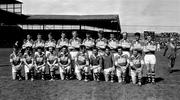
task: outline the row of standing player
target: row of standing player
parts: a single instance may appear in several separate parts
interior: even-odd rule
[[[84,72],[85,76],[85,81],[87,81],[87,76],[89,72],[89,69],[93,70],[93,76],[95,80],[99,80],[99,76],[100,72],[104,72],[105,80],[108,81],[110,75],[113,82],[113,77],[116,72],[119,82],[125,81],[126,71],[129,67],[131,77],[134,84],[138,81],[138,84],[141,85],[142,71],[143,66],[146,65],[147,71],[148,82],[155,83],[155,70],[156,58],[155,56],[156,44],[149,35],[147,41],[140,40],[140,33],[135,33],[136,40],[130,42],[127,38],[127,33],[123,33],[123,39],[119,41],[115,40],[114,34],[110,34],[110,40],[107,41],[103,36],[101,32],[98,34],[99,38],[95,41],[91,38],[89,34],[86,34],[86,38],[81,45],[81,40],[77,37],[77,33],[75,31],[72,33],[73,37],[69,42],[66,38],[64,33],[61,34],[62,37],[59,41],[58,39],[57,46],[55,41],[49,33],[48,37],[49,39],[46,43],[41,39],[41,35],[36,36],[38,38],[34,43],[28,34],[27,38],[22,47],[24,49],[28,52],[24,53],[24,57],[25,69],[25,73],[30,71],[29,64],[34,65],[37,72],[42,72],[42,77],[44,80],[44,69],[45,63],[42,62],[46,60],[48,65],[51,73],[52,81],[54,76],[54,71],[58,65],[59,68],[61,79],[64,79],[64,73],[71,73],[73,68],[78,80],[82,79],[81,73]],[[33,57],[34,63],[27,63],[28,59],[30,59],[28,51],[31,51],[27,48],[35,48],[36,50]],[[11,56],[11,61],[12,66],[16,66],[13,62],[14,58],[17,58],[17,56],[14,52]],[[61,51],[56,54],[55,55],[52,48],[57,48]],[[13,75],[13,79],[15,79],[14,75],[18,72],[12,67]],[[46,48],[44,56],[42,56],[42,48]],[[79,46],[81,48],[79,52],[78,50]],[[67,60],[68,57],[71,60]],[[43,60],[45,56],[45,60]],[[138,80],[136,79],[138,76]]]

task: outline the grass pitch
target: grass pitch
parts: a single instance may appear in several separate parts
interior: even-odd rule
[[[157,58],[156,73],[157,82],[156,85],[148,84],[146,84],[141,87],[134,85],[131,83],[123,85],[118,83],[102,82],[93,82],[95,81],[86,82],[74,80],[65,81],[57,80],[52,82],[48,81],[36,80],[34,82],[28,81],[13,81],[11,78],[11,68],[9,65],[9,54],[11,53],[11,49],[0,49],[0,100],[180,100],[180,57],[177,57],[176,64],[174,68],[174,72],[170,74],[168,72],[168,67],[167,63],[168,61],[166,57],[162,56],[162,52],[158,52],[156,55]]]

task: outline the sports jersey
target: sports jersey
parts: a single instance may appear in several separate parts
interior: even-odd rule
[[[108,46],[112,49],[116,49],[118,45],[118,41],[114,38],[111,38],[108,42]]]
[[[46,41],[45,46],[45,48],[52,47],[54,47],[55,49],[56,45],[56,41],[53,39]]]
[[[101,48],[99,49],[104,49],[106,47],[107,43],[107,39],[103,38],[100,39],[99,37],[96,41],[96,47]]]
[[[88,57],[87,53],[85,53],[79,52],[77,55],[76,61],[78,65],[86,65],[87,60],[88,62]]]
[[[33,62],[33,57],[29,55],[26,53],[25,53],[23,57],[24,57],[24,61],[28,64],[32,64]]]
[[[121,46],[124,52],[125,51],[130,51],[131,45],[131,44],[130,40],[126,39],[127,40],[123,39],[119,41],[119,46]]]
[[[135,70],[142,67],[141,65],[145,63],[144,62],[141,56],[139,55],[135,56],[133,54],[130,58],[130,65],[133,71],[134,70]]]
[[[108,54],[104,54],[102,57],[102,67],[105,69],[113,67],[113,56],[110,52],[109,56]]]
[[[59,57],[58,62],[63,65],[67,65],[68,64],[68,60],[71,59],[70,56],[70,54],[69,53],[63,54],[65,53],[60,53],[58,59]]]
[[[48,53],[47,56],[47,61],[51,64],[53,64],[56,60],[57,62],[57,56],[56,55],[52,53]]]
[[[92,66],[96,66],[101,64],[101,57],[99,55],[95,55],[93,53],[90,57],[90,65]]]
[[[34,42],[34,46],[32,47],[36,48],[40,47],[44,48],[45,44],[45,41],[41,39],[42,40],[38,40],[38,39]]]
[[[91,38],[87,38],[83,40],[83,45],[85,45],[87,49],[91,49],[89,48],[95,45],[94,41],[95,40]]]
[[[63,38],[65,39],[62,38],[60,39],[59,39],[57,43],[56,48],[59,48],[63,46],[69,46],[69,42],[67,38]]]
[[[143,43],[145,43],[141,40],[138,41],[136,40],[132,42],[131,50],[136,50],[140,53],[142,54],[143,47]]]
[[[23,43],[22,48],[24,49],[28,47],[33,47],[33,40],[32,39],[30,40],[24,40]]]
[[[14,65],[16,66],[17,65],[21,64],[22,60],[19,54],[15,54],[14,51],[10,56],[10,62]]]
[[[41,53],[36,52],[35,55],[35,61],[38,66],[40,66],[44,64],[45,58],[45,54],[43,53],[39,54]]]
[[[144,54],[154,54],[156,49],[156,45],[154,41],[146,41],[145,43],[144,50],[142,50],[146,53]]]
[[[69,43],[70,49],[79,48],[81,44],[81,39],[77,37],[75,38],[70,39]]]
[[[126,66],[129,62],[129,60],[126,55],[120,54],[122,55],[118,54],[116,55],[115,55],[114,59],[115,61],[115,65],[119,67],[120,66]]]

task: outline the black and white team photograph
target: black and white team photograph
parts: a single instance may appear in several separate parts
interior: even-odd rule
[[[180,100],[180,44],[180,1],[176,0],[128,0],[47,0],[0,0],[0,31],[1,35],[0,40],[0,100]]]

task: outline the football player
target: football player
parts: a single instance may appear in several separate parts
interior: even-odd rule
[[[177,45],[174,39],[175,38],[171,38],[169,44],[167,46],[167,53],[169,61],[169,65],[168,63],[169,67],[169,72],[172,73],[172,68],[173,68],[175,64],[177,49],[178,51]]]
[[[119,42],[119,46],[121,46],[123,51],[123,54],[125,54],[129,57],[130,57],[130,53],[131,43],[129,39],[126,37],[128,37],[128,33],[126,32],[124,32],[122,33],[123,37]]]
[[[29,33],[26,38],[23,42],[22,49],[25,49],[29,47],[30,48],[32,48],[33,44],[33,40],[31,39],[31,35]]]
[[[21,74],[22,64],[22,60],[21,55],[22,57],[21,51],[17,50],[19,49],[17,45],[16,44],[13,48],[13,52],[14,53],[10,54],[10,61],[12,68],[12,79],[15,80],[18,78],[18,80],[22,80]]]
[[[69,46],[69,41],[66,37],[66,35],[63,31],[61,34],[61,38],[59,39],[57,43],[56,48],[60,50],[63,46]]]
[[[48,49],[50,48],[48,47],[52,47],[55,48],[56,46],[56,42],[53,38],[51,33],[48,34],[48,39],[45,44],[45,51],[46,49],[45,54],[47,58],[48,53],[50,53]]]
[[[45,66],[46,62],[45,53],[41,50],[44,48],[39,47],[38,46],[37,51],[34,56],[34,61],[35,69],[38,74],[41,74],[41,79],[44,80],[45,78]]]
[[[135,38],[136,40],[132,42],[131,49],[131,51],[135,49],[138,51],[138,54],[142,55],[143,47],[143,41],[139,38],[141,37],[140,33],[136,32],[138,33],[133,34],[135,35]]]
[[[142,56],[139,54],[138,55],[138,50],[134,49],[133,48],[132,54],[130,58],[130,63],[131,71],[130,69],[131,75],[131,76],[133,84],[136,84],[138,81],[138,85],[141,86],[142,84],[142,75],[144,63]]]
[[[103,36],[103,31],[99,31],[98,34],[98,39],[96,41],[96,46],[99,50],[99,54],[102,55],[104,55],[104,50],[107,45],[107,38],[106,40]]]
[[[72,40],[71,38],[69,42],[69,47],[71,58],[71,78],[73,76],[75,65],[75,59],[78,53],[79,48],[81,44],[81,40],[78,36],[77,31],[73,31],[72,34],[73,38],[72,36]]]
[[[143,50],[145,54],[144,59],[145,64],[147,69],[147,74],[149,84],[150,83],[155,83],[155,70],[156,58],[155,53],[156,49],[156,45],[154,41],[153,41],[151,36],[147,36],[147,41],[145,43],[144,50]]]
[[[24,54],[23,56],[24,60],[23,58],[24,65],[25,75],[25,80],[28,80],[30,78],[28,77],[30,73],[31,77],[31,81],[35,80],[34,79],[34,65],[33,52],[32,48],[28,49],[27,49]]]
[[[42,39],[42,35],[38,34],[37,36],[37,40],[35,41],[33,47],[35,52],[36,50],[37,52],[37,48],[42,48],[44,52],[45,41]]]
[[[61,80],[65,80],[64,79],[68,80],[70,78],[71,64],[71,57],[68,51],[68,47],[67,46],[63,46],[61,51],[58,56],[59,71],[60,73]]]
[[[123,50],[122,47],[118,47],[117,51],[118,49],[118,53],[119,54],[115,55],[114,60],[115,63],[114,63],[116,67],[116,74],[118,78],[118,82],[120,83],[124,82],[123,83],[127,82],[125,80],[126,74],[126,70],[129,66],[129,59],[127,55],[125,54],[123,54]]]
[[[58,66],[57,60],[58,60],[57,56],[54,49],[56,48],[50,47],[49,48],[49,53],[47,55],[47,64],[50,70],[51,80],[52,82],[55,78],[55,71],[57,70]]]
[[[75,59],[75,72],[78,80],[82,80],[82,75],[84,71],[85,77],[84,81],[88,81],[89,66],[89,62],[88,55],[85,49],[86,49],[84,45],[81,45],[80,48],[80,50],[77,55]]]
[[[114,52],[115,54],[118,44],[118,40],[116,39],[114,34],[112,32],[110,35],[110,39],[108,41],[108,45],[110,48],[113,54]]]
[[[82,44],[86,46],[87,54],[88,52],[89,58],[92,54],[92,48],[95,44],[95,43],[94,39],[91,38],[89,33],[86,33],[86,39],[84,39]]]
[[[100,81],[100,74],[102,69],[101,62],[102,64],[102,59],[100,55],[98,55],[98,49],[94,46],[92,49],[92,55],[90,57],[90,61],[89,59],[90,63],[90,68],[93,72],[93,79],[96,81]]]
[[[111,82],[114,82],[114,73],[115,69],[114,62],[114,57],[112,53],[111,54],[110,49],[107,45],[105,48],[105,53],[106,54],[102,55],[102,61],[101,65],[104,71],[104,73],[105,81],[108,82],[109,80],[109,76],[111,76]]]

